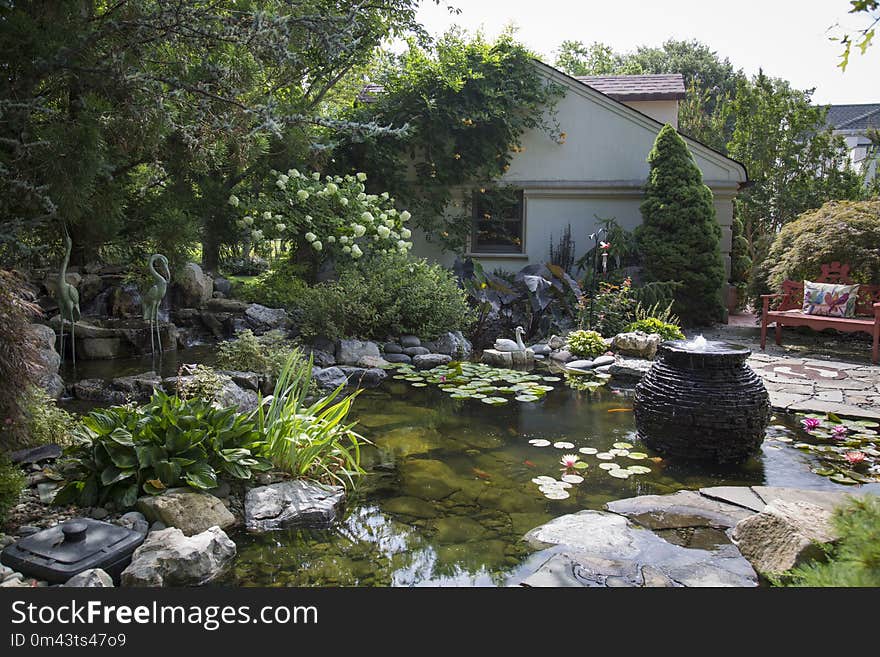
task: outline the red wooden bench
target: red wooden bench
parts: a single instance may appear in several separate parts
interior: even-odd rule
[[[860,284],[856,310],[856,317],[848,318],[804,314],[802,310],[803,296],[803,282],[787,280],[782,283],[782,293],[776,294],[762,295],[763,307],[761,326],[761,350],[765,349],[768,322],[775,322],[775,343],[781,345],[781,326],[805,326],[814,330],[833,329],[845,332],[865,332],[873,337],[872,362],[877,365],[880,348],[880,286]],[[834,262],[822,266],[822,273],[814,282],[840,284],[853,284],[849,277],[850,265]],[[770,309],[770,302],[774,299],[782,299],[775,309]]]

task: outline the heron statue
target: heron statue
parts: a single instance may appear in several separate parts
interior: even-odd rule
[[[159,307],[167,291],[167,286],[171,278],[168,260],[163,254],[153,254],[149,260],[148,269],[155,282],[143,297],[143,317],[149,321],[151,344],[151,352],[155,354],[154,331],[154,321],[155,323],[155,337],[158,342],[159,352],[162,353],[161,334],[158,316]],[[154,269],[157,262],[161,263],[164,268],[167,278]]]
[[[65,353],[64,344],[64,322],[66,318],[71,324],[70,332],[72,352],[72,358],[74,369],[76,365],[75,336],[75,325],[81,316],[79,301],[79,294],[75,286],[67,282],[67,270],[72,248],[72,241],[66,226],[63,222],[63,241],[65,249],[65,255],[58,276],[58,302],[61,319],[61,351],[62,359]]]

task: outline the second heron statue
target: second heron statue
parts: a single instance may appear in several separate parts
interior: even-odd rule
[[[143,298],[143,319],[148,320],[150,328],[151,350],[155,354],[154,331],[160,354],[162,352],[161,333],[158,315],[159,308],[167,292],[167,286],[171,279],[168,258],[161,254],[153,254],[149,260],[148,268],[151,276],[155,282],[146,293]],[[164,269],[165,275],[160,274],[155,267],[156,263],[160,263]]]

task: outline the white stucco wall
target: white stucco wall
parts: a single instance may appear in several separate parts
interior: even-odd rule
[[[679,100],[656,100],[654,101],[624,101],[624,104],[642,113],[647,115],[663,124],[668,123],[678,129]]]
[[[595,214],[602,218],[613,217],[629,231],[641,223],[640,205],[649,169],[647,159],[661,124],[548,67],[546,74],[566,88],[566,95],[558,104],[556,117],[565,136],[564,143],[559,143],[543,132],[536,129],[525,134],[522,141],[524,150],[516,155],[500,183],[524,189],[525,216],[524,253],[516,255],[469,254],[491,271],[497,268],[518,270],[527,264],[547,261],[551,239],[556,241],[569,223],[578,258],[591,247],[587,238],[597,225]],[[722,228],[722,251],[728,255],[731,241],[732,203],[740,183],[746,180],[745,171],[740,165],[695,142],[688,143],[708,186],[713,190],[718,221]],[[450,265],[455,259],[455,254],[445,253],[416,232],[413,253]]]

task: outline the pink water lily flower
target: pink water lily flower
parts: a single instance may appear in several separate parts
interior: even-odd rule
[[[858,451],[849,451],[844,454],[844,457],[850,465],[857,465],[863,462],[866,456],[864,452]]]
[[[845,437],[848,432],[848,428],[843,425],[836,425],[832,431],[832,437],[836,439],[841,439],[845,438]]]
[[[821,420],[814,418],[805,418],[802,422],[803,428],[807,431],[811,431],[817,428],[821,425]]]
[[[575,465],[579,460],[579,456],[572,454],[566,454],[561,457],[560,464],[564,466],[564,469],[570,469],[575,467]]]

